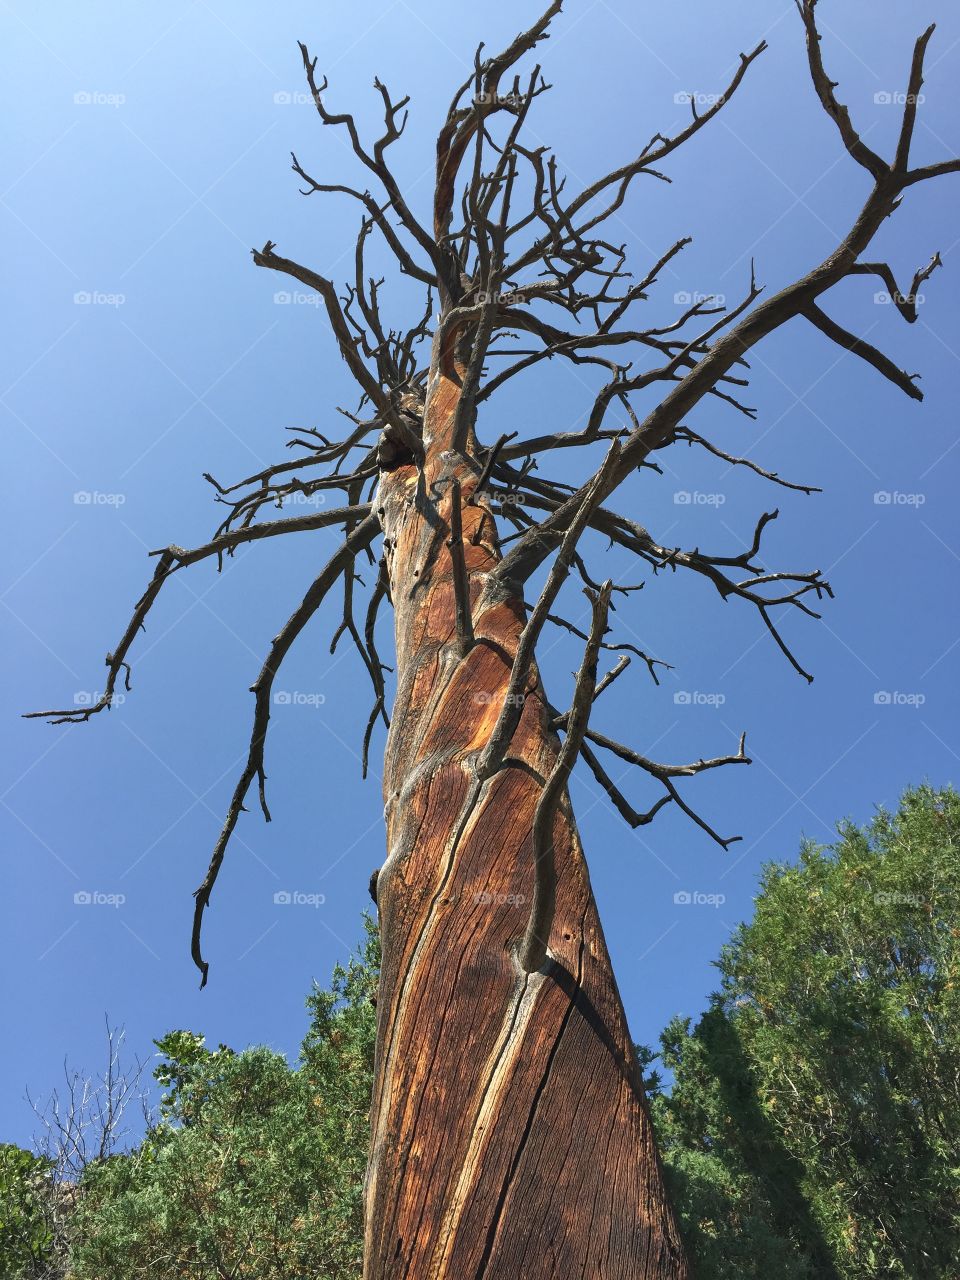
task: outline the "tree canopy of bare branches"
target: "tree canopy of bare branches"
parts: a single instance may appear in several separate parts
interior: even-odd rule
[[[383,531],[372,500],[380,475],[412,459],[421,469],[430,441],[424,439],[424,406],[436,378],[453,376],[460,390],[450,442],[473,476],[468,499],[519,532],[483,589],[489,595],[521,588],[543,561],[563,547],[591,591],[597,589],[575,547],[584,528],[595,528],[654,572],[684,570],[706,577],[722,597],[751,604],[795,671],[811,680],[770,614],[780,604],[816,618],[811,603],[831,594],[819,571],[767,571],[761,562],[762,531],[779,512],[762,513],[745,549],[721,555],[661,544],[639,523],[605,505],[628,475],[673,445],[695,445],[788,489],[815,491],[722,450],[683,422],[705,396],[718,397],[749,418],[756,414],[741,398],[748,381],[747,353],[765,337],[795,318],[805,320],[831,341],[856,354],[912,399],[922,400],[918,377],[830,318],[819,301],[845,278],[873,274],[885,284],[905,321],[915,322],[917,290],[942,263],[937,252],[902,291],[888,264],[863,260],[875,235],[912,186],[960,170],[960,159],[913,168],[911,150],[931,25],[915,42],[898,144],[889,160],[867,147],[825,69],[814,0],[798,0],[814,89],[849,155],[873,179],[869,195],[847,236],[822,263],[769,298],[752,270],[742,300],[729,308],[704,298],[668,325],[633,319],[653,293],[661,272],[690,242],[682,237],[638,273],[627,270],[625,250],[604,237],[604,228],[638,180],[670,181],[663,164],[721,113],[766,47],[765,41],[741,56],[734,77],[715,103],[670,137],[656,131],[632,160],[570,194],[553,153],[523,142],[524,123],[546,84],[539,63],[522,76],[513,69],[545,39],[562,6],[559,0],[496,57],[477,52],[474,73],[457,89],[437,141],[437,176],[431,224],[426,225],[411,211],[390,168],[386,151],[404,135],[407,102],[374,81],[383,104],[383,133],[365,143],[352,115],[329,107],[329,86],[304,44],[300,48],[307,82],[322,124],[343,130],[376,190],[320,181],[292,156],[305,195],[348,195],[362,209],[352,277],[341,286],[280,253],[270,240],[252,255],[257,266],[289,275],[321,297],[337,345],[361,392],[357,411],[339,410],[352,428],[337,441],[314,429],[298,429],[290,444],[299,454],[226,487],[206,475],[226,513],[210,542],[190,550],[174,545],[157,551],[155,572],[107,666],[104,694],[92,706],[30,713],[56,723],[85,721],[110,706],[120,680],[130,689],[129,654],[162,587],[171,576],[209,557],[221,564],[241,543],[342,525],[346,537],[274,641],[252,689],[257,701],[249,756],[196,904],[198,926],[229,840],[254,779],[266,819],[264,752],[272,683],[287,651],[329,592],[341,583],[345,614],[333,643],[348,634],[370,676],[375,701],[364,738],[364,768],[375,720],[387,720],[382,662],[373,641],[377,613],[388,593],[381,573],[358,622],[356,557],[377,565],[373,547]],[[476,432],[478,408],[506,383],[555,358],[602,368],[607,380],[585,412],[581,429],[518,439],[516,432],[483,442]],[[402,273],[425,285],[424,311],[409,327],[390,327],[382,311],[383,280],[367,275],[364,251],[372,234],[380,234]],[[746,758],[742,748],[733,756],[679,766],[657,765],[587,729],[579,748],[629,822],[633,811],[600,771],[588,741],[622,756],[662,783],[670,800],[686,808],[671,779]],[[540,470],[552,451],[581,448],[604,440],[615,442],[604,466],[573,491]],[[263,513],[291,498],[330,490],[343,492],[345,505],[305,515],[266,520]],[[631,394],[663,382],[662,400],[641,419],[631,404]],[[532,610],[524,650],[531,650],[547,612]],[[470,644],[465,588],[459,592],[462,646]],[[509,715],[494,737],[499,745],[509,738]],[[196,930],[193,954],[206,977]],[[453,581],[464,586],[462,558]],[[455,523],[465,486],[458,484]]]

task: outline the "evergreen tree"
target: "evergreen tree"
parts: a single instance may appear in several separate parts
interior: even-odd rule
[[[844,823],[833,847],[804,843],[798,863],[766,867],[753,919],[740,927],[720,958],[722,989],[696,1027],[676,1019],[662,1035],[663,1063],[675,1073],[672,1091],[655,1099],[655,1118],[684,1228],[702,1280],[752,1276],[956,1280],[960,1256],[960,886],[960,796],[925,786],[906,791],[896,815],[882,811],[865,827]],[[790,1261],[771,1262],[782,1245]]]
[[[314,989],[307,1001],[312,1016],[298,1068],[291,1068],[282,1056],[260,1046],[237,1054],[223,1045],[212,1051],[196,1033],[176,1030],[156,1042],[163,1058],[154,1075],[164,1089],[159,1121],[138,1149],[90,1167],[84,1179],[76,1220],[75,1271],[77,1280],[222,1280],[294,1280],[317,1273],[317,1259],[321,1259],[326,1280],[354,1280],[360,1273],[362,1249],[362,1185],[365,1166],[375,1024],[372,997],[377,980],[379,953],[377,934],[368,919],[366,941],[358,956],[334,972],[331,990]]]

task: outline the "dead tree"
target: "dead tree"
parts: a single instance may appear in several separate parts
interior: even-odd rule
[[[814,89],[852,160],[870,173],[870,193],[844,241],[802,278],[766,297],[753,269],[737,306],[699,300],[669,324],[642,319],[661,273],[689,243],[682,237],[634,274],[604,229],[639,179],[667,180],[671,154],[705,130],[739,88],[766,43],[743,55],[723,96],[674,134],[654,133],[632,160],[572,193],[547,148],[526,144],[524,123],[547,86],[538,65],[516,69],[545,39],[563,1],[557,1],[496,57],[479,50],[439,132],[431,220],[415,214],[391,171],[387,152],[404,134],[407,103],[375,79],[384,112],[381,136],[366,142],[351,115],[334,109],[314,58],[301,46],[305,75],[321,122],[346,135],[371,187],[318,179],[292,157],[306,196],[345,195],[361,207],[352,278],[342,287],[266,243],[252,259],[316,292],[361,397],[342,440],[311,429],[295,434],[296,456],[228,487],[211,480],[226,516],[207,545],[159,550],[153,576],[108,664],[105,694],[93,707],[39,713],[56,722],[85,721],[110,706],[136,637],[165,582],[190,566],[256,540],[342,526],[344,538],[272,643],[257,679],[250,751],[196,900],[191,952],[206,982],[200,928],[232,834],[254,784],[268,821],[264,751],[274,679],[291,645],[331,591],[343,592],[342,637],[353,643],[372,683],[373,706],[363,739],[364,765],[377,720],[388,724],[384,773],[387,857],[375,881],[384,952],[366,1205],[365,1276],[370,1280],[602,1276],[614,1280],[686,1277],[688,1268],[663,1185],[640,1076],[604,941],[566,785],[580,757],[632,829],[673,803],[724,849],[731,843],[691,806],[683,781],[708,769],[748,763],[743,737],[730,753],[676,764],[653,761],[594,727],[592,704],[635,656],[656,682],[658,659],[609,637],[613,601],[628,591],[590,573],[588,530],[631,552],[640,571],[700,574],[722,598],[753,608],[792,668],[810,680],[771,612],[784,605],[810,617],[831,588],[818,571],[768,570],[760,546],[776,510],[762,514],[742,544],[722,554],[665,543],[611,503],[624,480],[672,446],[698,447],[786,489],[813,490],[715,446],[689,423],[706,396],[753,419],[744,397],[752,347],[794,319],[865,361],[913,400],[922,399],[916,377],[829,317],[820,301],[842,279],[876,275],[912,323],[917,289],[941,263],[936,254],[902,293],[889,266],[866,256],[875,234],[913,185],[960,170],[959,160],[911,168],[911,147],[930,27],[915,44],[896,155],[886,160],[864,143],[823,64],[814,0],[798,0]],[[490,399],[504,384],[553,359],[599,369],[603,384],[576,430],[526,437],[499,431]],[[536,646],[545,626],[565,626],[586,642],[567,711],[552,703],[537,671]],[[403,274],[426,290],[420,319],[394,329],[385,317],[383,281],[367,271],[370,238],[380,236]],[[375,623],[385,601],[394,609],[396,691],[391,721]],[[344,504],[307,515],[262,519],[290,495],[338,491]],[[638,808],[609,777],[606,755],[633,765],[654,791]],[[560,590],[579,579],[593,606],[589,631],[564,618]],[[562,484],[545,465],[557,451],[589,459],[579,486]],[[378,570],[365,605],[359,600],[358,560]],[[641,416],[635,394],[657,384],[657,405]],[[597,682],[599,657],[615,650],[618,664]],[[533,599],[527,586],[539,569],[546,582]]]
[[[105,1063],[99,1074],[89,1074],[63,1064],[64,1083],[39,1100],[26,1095],[39,1125],[32,1147],[45,1164],[45,1176],[39,1190],[38,1201],[48,1244],[42,1271],[35,1273],[45,1280],[58,1280],[71,1274],[70,1256],[77,1229],[75,1220],[84,1174],[128,1147],[138,1128],[150,1128],[153,1121],[149,1089],[143,1078],[147,1064],[125,1053],[125,1031],[105,1021],[106,1048]]]

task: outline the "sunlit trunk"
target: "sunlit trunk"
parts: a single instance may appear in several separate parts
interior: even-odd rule
[[[514,956],[526,923],[533,886],[531,831],[536,798],[560,747],[535,677],[504,769],[481,785],[472,770],[499,710],[525,614],[520,600],[480,601],[485,576],[498,559],[492,517],[469,501],[477,476],[448,446],[458,389],[454,380],[434,377],[425,423],[427,458],[422,476],[411,463],[384,474],[379,494],[396,628],[398,687],[384,771],[388,855],[377,882],[383,954],[366,1225],[365,1280],[476,1280],[681,1279],[688,1273],[665,1192],[638,1069],[569,802],[562,802],[553,833],[559,886],[548,961],[541,972],[524,975]],[[475,645],[462,661],[458,656],[448,525],[453,477],[462,483],[464,540],[474,606]]]

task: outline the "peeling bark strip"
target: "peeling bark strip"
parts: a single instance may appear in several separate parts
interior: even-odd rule
[[[541,972],[522,973],[515,954],[527,923],[534,889],[533,822],[543,787],[556,765],[561,746],[535,668],[532,672],[504,769],[482,782],[474,771],[502,705],[526,614],[522,600],[483,591],[498,558],[492,518],[481,500],[470,502],[479,474],[448,447],[456,415],[457,387],[439,374],[431,385],[425,425],[427,460],[422,476],[412,464],[383,475],[378,498],[396,626],[398,690],[386,754],[385,789],[388,855],[376,882],[385,960],[378,999],[380,1047],[372,1115],[373,1139],[368,1179],[365,1276],[372,1280],[506,1280],[589,1276],[621,1280],[687,1276],[675,1223],[666,1200],[638,1068],[610,964],[575,823],[565,793],[552,821],[558,896],[546,962]],[[461,659],[458,646],[456,565],[445,549],[454,498],[462,495],[463,549],[469,580],[475,643]]]

